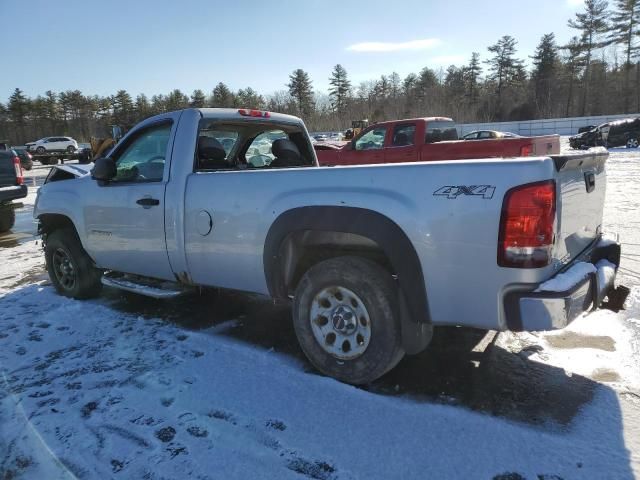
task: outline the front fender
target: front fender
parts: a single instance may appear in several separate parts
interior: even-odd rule
[[[75,182],[65,181],[45,185],[38,190],[33,215],[34,219],[40,221],[45,215],[60,215],[68,218],[74,226],[84,248],[87,250],[83,233],[85,228],[81,205],[82,205],[80,193],[76,189],[61,188],[61,184],[75,184]]]

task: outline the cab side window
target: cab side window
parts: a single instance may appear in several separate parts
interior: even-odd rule
[[[169,139],[172,127],[172,123],[161,123],[144,129],[138,132],[111,156],[116,162],[117,172],[113,182],[157,182],[162,181]]]
[[[355,150],[375,150],[382,149],[384,145],[384,142],[387,130],[385,127],[378,127],[370,130],[357,139],[355,145]]]
[[[394,127],[392,142],[392,146],[410,146],[415,144],[414,136],[415,138],[416,125],[414,124],[407,124],[403,125],[398,125]]]

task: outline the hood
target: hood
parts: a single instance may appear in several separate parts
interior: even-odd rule
[[[93,163],[88,164],[80,164],[60,165],[54,166],[53,169],[60,170],[69,173],[73,175],[77,178],[80,178],[89,175],[91,170],[93,167]]]
[[[588,132],[583,132],[570,137],[570,140],[580,139],[586,137],[588,133],[590,133],[590,131]]]

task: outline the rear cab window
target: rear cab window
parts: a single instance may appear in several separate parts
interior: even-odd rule
[[[236,122],[204,118],[200,123],[195,155],[195,171],[235,170],[289,168],[311,166],[315,164],[311,145],[303,128],[296,124],[279,124],[275,122]]]

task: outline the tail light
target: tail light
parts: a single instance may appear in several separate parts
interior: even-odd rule
[[[504,198],[501,217],[498,246],[498,265],[503,267],[522,268],[536,268],[548,265],[551,259],[551,252],[553,247],[556,205],[556,188],[555,181],[551,180],[519,186],[508,191]]]
[[[533,146],[532,144],[526,144],[528,145],[523,145],[520,150],[520,156],[523,157],[534,155],[534,151]]]
[[[23,173],[19,157],[15,156],[17,157],[14,157],[14,166],[16,177],[16,184],[18,185],[22,185],[24,181],[23,177]]]

